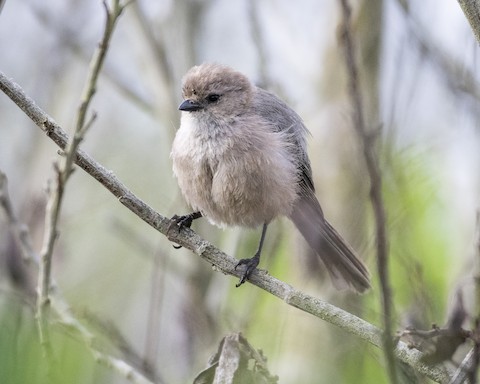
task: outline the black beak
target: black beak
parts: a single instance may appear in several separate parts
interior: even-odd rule
[[[193,101],[189,99],[185,99],[181,104],[180,103],[179,110],[184,111],[197,111],[204,108],[203,107],[203,106],[197,102]]]

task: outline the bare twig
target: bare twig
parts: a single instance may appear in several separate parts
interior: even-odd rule
[[[472,348],[467,354],[453,375],[451,379],[448,384],[460,384],[464,383],[472,369],[475,363],[475,348]]]
[[[95,52],[91,62],[91,69],[82,95],[75,126],[74,134],[66,146],[64,158],[60,165],[54,164],[55,174],[54,182],[49,184],[49,198],[45,218],[45,231],[40,259],[37,288],[37,320],[41,344],[48,359],[53,362],[53,353],[48,332],[50,303],[51,277],[51,271],[53,252],[58,232],[57,227],[64,193],[67,181],[71,174],[77,150],[84,136],[94,117],[87,121],[87,110],[94,94],[98,77],[103,64],[114,27],[123,8],[120,4],[120,0],[114,0],[111,8],[104,2],[106,13],[106,24],[103,37],[99,46]]]
[[[383,337],[383,348],[387,364],[390,382],[394,384],[398,382],[392,334],[392,314],[391,291],[388,268],[388,242],[386,228],[386,214],[381,190],[382,186],[381,173],[378,164],[378,160],[374,145],[373,133],[368,131],[365,122],[363,104],[359,83],[357,66],[354,49],[354,44],[351,29],[351,8],[348,0],[340,0],[343,20],[341,28],[341,34],[345,53],[345,57],[349,78],[350,97],[353,108],[354,125],[362,144],[364,156],[370,180],[370,198],[375,218],[376,238],[377,265],[381,288],[384,332]]]
[[[50,306],[51,272],[51,264],[54,244],[57,236],[57,225],[63,193],[63,189],[64,183],[60,182],[61,176],[61,171],[55,165],[56,180],[55,187],[52,187],[50,182],[49,191],[50,197],[46,208],[45,219],[45,230],[43,244],[40,254],[37,289],[37,313],[36,317],[38,325],[40,340],[42,347],[51,367],[53,360],[53,351],[50,343],[49,330],[49,318],[48,320]]]
[[[190,229],[186,228],[168,233],[171,221],[158,213],[137,197],[109,171],[98,163],[82,150],[78,150],[75,163],[117,197],[121,203],[143,220],[161,233],[167,236],[171,241],[191,250],[211,264],[222,273],[240,277],[240,272],[235,271],[237,260],[230,256],[225,254],[203,239]],[[381,347],[381,330],[363,320],[324,301],[305,294],[265,273],[258,271],[252,275],[250,282],[255,285],[281,299],[288,304],[337,326],[350,333],[376,346]],[[0,89],[10,97],[60,148],[64,148],[68,140],[67,134],[42,110],[26,95],[20,87],[0,72]],[[442,383],[448,382],[448,374],[440,367],[430,367],[420,362],[422,354],[418,351],[407,347],[405,343],[400,342],[397,346],[395,351],[399,359],[407,363],[433,380]]]

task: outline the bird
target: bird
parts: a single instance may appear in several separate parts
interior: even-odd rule
[[[278,217],[285,216],[291,220],[309,245],[322,261],[332,279],[334,286],[340,289],[348,288],[361,294],[371,287],[369,272],[355,252],[326,219],[315,194],[311,165],[307,152],[307,137],[309,132],[298,114],[276,95],[256,86],[243,74],[228,66],[216,63],[205,63],[192,67],[182,79],[182,101],[179,107],[181,114],[180,124],[172,144],[171,155],[173,170],[183,196],[194,212],[184,215],[174,215],[171,220],[179,227],[190,227],[193,221],[203,216],[213,224],[222,228],[232,226],[262,228],[258,248],[253,257],[240,259],[234,269],[244,268],[237,287],[249,279],[259,263],[268,225]]]

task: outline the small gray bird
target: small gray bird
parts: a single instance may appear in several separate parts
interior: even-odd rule
[[[252,258],[240,260],[236,267],[245,266],[244,272],[237,287],[248,279],[259,263],[262,248],[268,224],[278,216],[286,216],[290,218],[325,265],[336,287],[340,288],[349,287],[361,293],[370,287],[368,271],[352,249],[326,220],[315,194],[310,164],[306,149],[306,136],[308,132],[299,115],[273,94],[255,86],[242,74],[226,66],[207,63],[191,68],[183,79],[183,100],[178,109],[182,111],[181,125],[176,134],[172,149],[173,170],[184,197],[195,212],[182,216],[176,215],[172,218],[177,225],[189,227],[194,219],[204,216],[212,223],[221,227],[230,226],[263,227],[258,249]]]

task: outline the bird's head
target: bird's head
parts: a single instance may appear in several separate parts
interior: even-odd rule
[[[182,94],[184,101],[179,105],[179,110],[195,114],[206,114],[215,119],[228,119],[242,114],[248,106],[250,102],[252,94],[252,85],[246,76],[226,66],[208,63],[192,67],[183,78]]]

